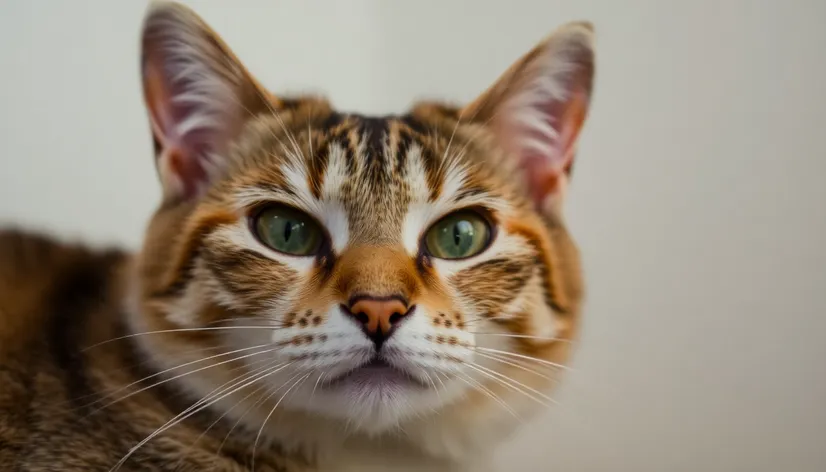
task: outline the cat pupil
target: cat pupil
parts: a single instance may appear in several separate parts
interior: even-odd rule
[[[290,237],[293,230],[293,225],[290,221],[285,225],[284,232],[284,238],[285,242],[289,242]]]
[[[457,247],[461,247],[463,242],[469,244],[473,237],[473,227],[471,223],[463,220],[456,223],[453,228],[454,238],[454,243]]]

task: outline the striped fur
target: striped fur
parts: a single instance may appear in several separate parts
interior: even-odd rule
[[[422,102],[400,116],[371,117],[337,111],[322,97],[274,97],[259,86],[216,35],[187,8],[163,3],[149,11],[144,40],[144,80],[164,198],[148,226],[142,250],[136,254],[97,252],[27,233],[0,232],[0,464],[6,468],[80,470],[269,470],[273,471],[480,470],[476,461],[517,427],[516,419],[547,403],[577,333],[582,292],[578,251],[565,227],[560,206],[593,78],[590,27],[579,23],[565,27],[524,57],[478,100],[465,107]],[[333,380],[373,358],[378,350],[341,306],[365,296],[398,298],[413,308],[381,349],[385,360],[408,374],[418,386],[369,390],[353,395],[334,388]],[[250,219],[261,206],[276,202],[304,211],[324,228],[327,243],[318,254],[302,258],[279,253],[262,244],[251,232]],[[474,209],[491,221],[491,244],[479,254],[463,260],[436,259],[423,249],[422,237],[431,224],[459,209]]]

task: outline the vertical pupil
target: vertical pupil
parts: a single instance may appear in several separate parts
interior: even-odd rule
[[[453,225],[453,243],[460,251],[467,249],[465,246],[470,245],[473,238],[474,233],[472,224],[466,220],[460,220]]]
[[[285,242],[288,242],[290,238],[293,231],[293,223],[288,221],[284,228],[284,238]]]

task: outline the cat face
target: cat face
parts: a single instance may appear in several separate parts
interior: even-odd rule
[[[210,356],[201,372],[181,376],[183,384],[223,413],[243,419],[245,410],[269,411],[267,418],[295,413],[342,423],[356,431],[378,434],[430,417],[457,418],[469,411],[480,417],[510,416],[549,402],[548,389],[563,365],[577,325],[581,288],[577,252],[562,222],[561,205],[590,93],[593,70],[592,35],[589,26],[575,23],[558,31],[515,64],[476,101],[462,108],[423,102],[402,116],[377,118],[339,112],[320,98],[281,99],[263,90],[211,30],[188,9],[164,3],[153,8],[146,19],[143,47],[144,88],[155,141],[165,201],[151,222],[138,265],[138,323],[143,330],[168,331],[162,336],[143,336],[145,351],[168,368]]]

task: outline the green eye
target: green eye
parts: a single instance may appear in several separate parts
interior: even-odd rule
[[[313,255],[319,250],[323,237],[322,231],[318,224],[308,215],[300,211],[284,206],[273,206],[266,208],[257,214],[253,223],[253,228],[260,241],[275,250],[283,253],[300,256],[306,256]]]
[[[470,257],[481,252],[486,248],[490,238],[490,228],[487,220],[474,211],[464,210],[449,215],[436,222],[427,232],[425,236],[425,243],[427,251],[434,257],[444,259],[460,259]]]

